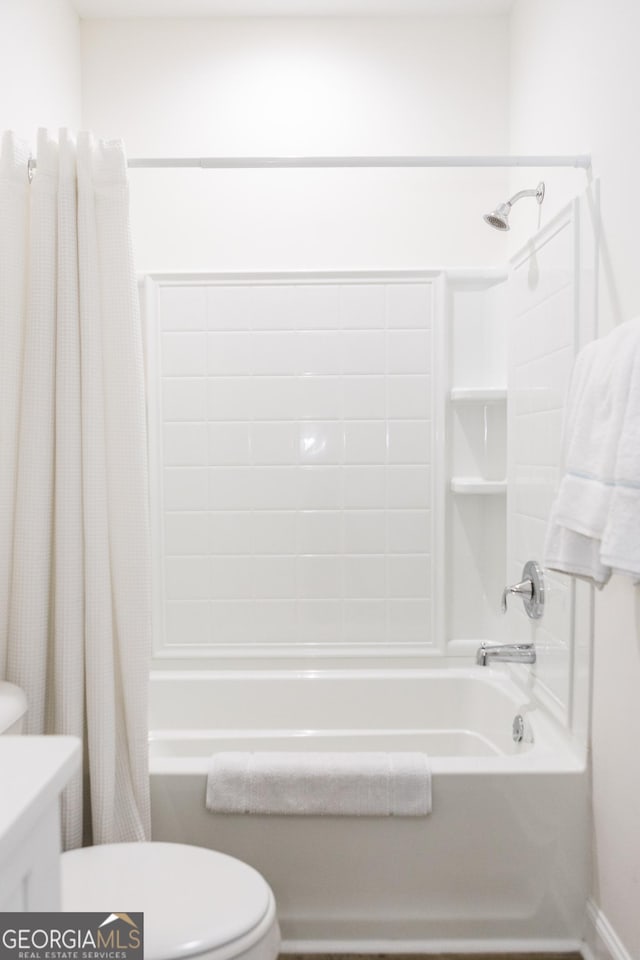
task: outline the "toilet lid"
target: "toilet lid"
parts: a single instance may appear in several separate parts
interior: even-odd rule
[[[199,847],[180,844],[153,842],[104,845],[67,852],[62,857],[62,906],[65,911],[144,913],[144,960],[168,960],[193,956],[217,949],[247,935],[265,916],[271,904],[271,892],[263,877],[250,866],[232,857]]]

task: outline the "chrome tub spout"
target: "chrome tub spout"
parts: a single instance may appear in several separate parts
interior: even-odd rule
[[[501,662],[531,664],[536,663],[536,651],[533,643],[497,644],[490,644],[482,643],[477,652],[476,659],[477,666],[486,666],[492,662]]]

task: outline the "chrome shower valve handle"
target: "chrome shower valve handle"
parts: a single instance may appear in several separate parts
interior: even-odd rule
[[[502,613],[507,614],[507,599],[510,594],[520,596],[526,599],[531,599],[533,595],[533,585],[531,581],[527,579],[513,585],[505,587],[502,594],[501,605]]]
[[[536,561],[529,561],[524,565],[521,581],[513,585],[505,587],[502,595],[501,606],[504,615],[507,611],[507,601],[510,594],[522,597],[527,616],[532,619],[539,619],[543,616],[545,599],[544,590],[544,583],[542,569]]]

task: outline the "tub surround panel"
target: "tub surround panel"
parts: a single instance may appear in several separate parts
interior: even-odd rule
[[[508,475],[507,518],[508,524],[507,583],[519,582],[524,563],[531,558],[542,562],[548,516],[560,476],[563,413],[566,393],[577,351],[594,336],[595,283],[593,222],[584,196],[567,206],[511,259],[507,301],[509,341],[508,384]],[[546,604],[543,619],[532,623],[525,615],[521,604],[511,599],[506,622],[511,639],[535,640],[538,661],[532,671],[517,668],[513,671],[528,688],[531,684],[556,716],[586,742],[585,706],[588,695],[589,654],[591,630],[591,589],[560,573],[545,571]]]
[[[372,275],[349,276],[168,279],[156,284],[148,297],[149,351],[157,369],[150,370],[157,493],[157,548],[163,559],[158,574],[158,610],[165,652],[251,650],[272,646],[417,645],[426,651],[436,643],[432,626],[433,480],[433,296],[430,276]]]
[[[157,532],[158,656],[327,656],[471,654],[482,640],[505,639],[498,603],[504,582],[506,426],[505,272],[460,270],[393,273],[154,276],[147,280],[147,322],[155,515],[163,519]]]
[[[506,396],[506,345],[503,303],[506,273],[477,272],[473,274],[460,271],[447,274],[445,293],[444,353],[445,357],[446,461],[445,529],[443,536],[447,572],[441,588],[446,599],[445,635],[450,653],[473,655],[482,641],[495,642],[504,638],[499,602],[505,580]]]

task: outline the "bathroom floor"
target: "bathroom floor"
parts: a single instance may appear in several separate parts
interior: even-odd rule
[[[367,955],[341,954],[281,954],[281,960],[471,960],[475,957],[479,960],[583,960],[580,953],[536,954],[529,953],[525,954],[517,954],[502,954],[498,955],[490,954],[431,954],[427,955],[415,954],[407,954],[387,955],[383,954]]]

